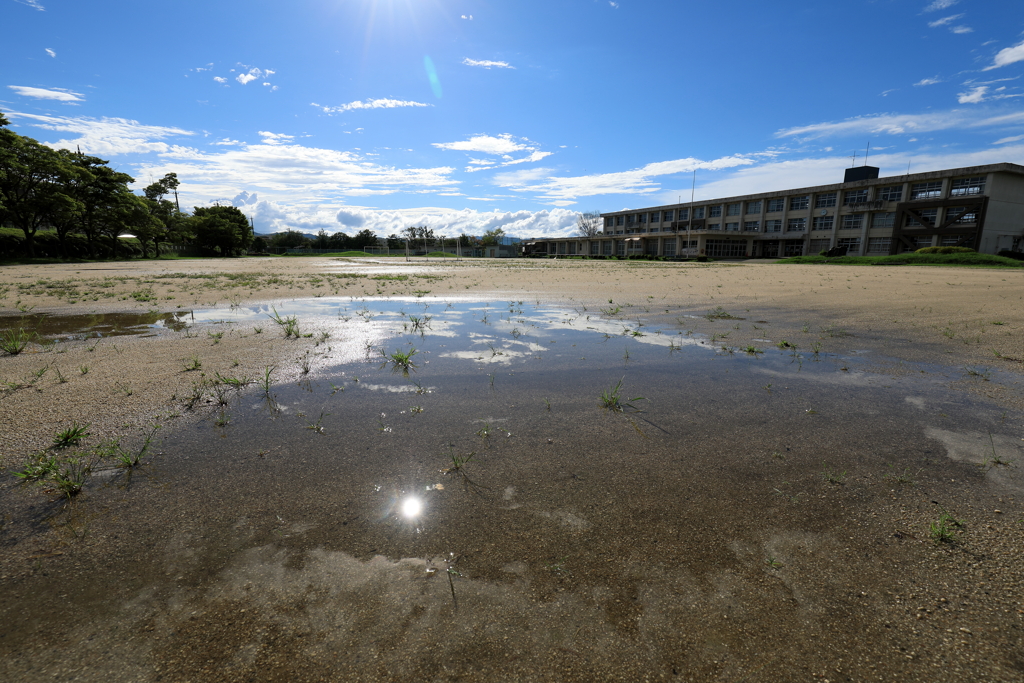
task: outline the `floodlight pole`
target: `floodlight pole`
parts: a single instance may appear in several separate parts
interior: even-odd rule
[[[695,189],[696,167],[693,172],[693,176],[691,190],[691,200],[688,213],[687,234],[687,256],[689,256],[689,246],[693,216],[693,206],[695,194]]]

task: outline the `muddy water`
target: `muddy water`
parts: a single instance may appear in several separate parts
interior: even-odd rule
[[[899,364],[865,350],[842,357],[765,345],[754,354],[687,333],[676,321],[536,306],[521,302],[322,300],[196,313],[197,321],[267,322],[267,312],[299,317],[302,333],[327,334],[316,352],[274,369],[271,389],[210,390],[193,405],[202,418],[180,429],[167,424],[148,463],[129,474],[102,467],[71,505],[35,490],[4,485],[4,548],[24,569],[5,576],[0,621],[0,678],[7,680],[611,680],[804,680],[840,670],[844,679],[958,680],[958,669],[941,667],[950,650],[919,654],[941,636],[918,630],[898,596],[925,591],[936,556],[925,525],[937,511],[998,507],[1020,492],[1021,476],[1015,467],[977,466],[992,454],[1020,459],[1019,416],[949,386],[965,381],[963,368]],[[1011,669],[1019,643],[993,637],[976,664],[996,680]],[[408,369],[381,355],[413,352]],[[1012,381],[987,371],[976,382]]]

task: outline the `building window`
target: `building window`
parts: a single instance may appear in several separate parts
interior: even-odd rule
[[[705,219],[705,207],[695,207],[693,211],[693,220]]]
[[[966,207],[950,207],[946,209],[946,221],[962,213],[959,218],[954,221],[958,224],[972,224],[977,222],[977,213],[973,210],[967,210]]]
[[[859,189],[861,190],[844,191],[844,199],[843,201],[844,205],[867,203],[868,199],[868,189]]]
[[[625,247],[626,245],[624,240],[616,240],[616,255],[621,256],[625,255]]]
[[[785,244],[783,255],[786,257],[795,256],[802,256],[803,252],[804,246],[802,241],[793,241],[787,240]]]
[[[902,242],[899,245],[899,249],[900,253],[905,253],[915,251],[919,249],[932,246],[932,236],[927,236],[925,237],[916,237],[910,238],[911,245],[908,246]]]
[[[611,255],[613,242],[612,240],[602,241],[602,255]]]
[[[936,198],[941,197],[942,189],[942,180],[912,184],[910,198],[912,200]]]
[[[613,227],[614,221],[613,217],[605,217],[604,220],[604,224],[605,228]]]
[[[714,240],[708,239],[705,244],[706,254],[711,257],[728,258],[741,258],[747,255],[745,241],[725,240],[720,239]]]
[[[745,221],[744,224],[744,231],[758,232],[760,229],[760,221]]]
[[[826,216],[822,217],[813,217],[812,230],[831,230],[834,225],[834,216]]]
[[[790,210],[803,210],[808,208],[809,202],[809,196],[800,196],[798,197],[791,197],[790,199],[789,206]]]
[[[677,221],[685,221],[689,219],[689,208],[683,209],[678,210],[678,214]]]
[[[566,243],[564,242],[559,242],[557,246],[557,253],[561,255],[567,254],[566,253]]]
[[[805,231],[807,222],[806,218],[789,218],[787,225],[786,232],[801,232]]]
[[[815,208],[824,208],[835,207],[837,203],[837,192],[831,192],[829,193],[824,193],[816,195],[815,200]]]
[[[660,212],[652,212],[650,213],[649,222],[652,223],[656,223],[660,222]]]
[[[755,201],[747,202],[746,211],[747,214],[760,214],[762,207],[762,202],[759,200]]]
[[[841,238],[837,240],[836,247],[846,247],[848,252],[848,253],[855,252],[859,252],[861,242],[859,237],[855,238]]]
[[[975,178],[953,179],[949,196],[953,197],[979,195],[984,193],[985,183],[985,177],[976,177]]]
[[[721,228],[721,224],[719,223],[709,223],[705,226],[707,230],[720,230]]]
[[[877,199],[881,201],[901,201],[903,189],[902,185],[898,185],[896,186],[892,186],[882,187],[877,190]]]
[[[841,229],[859,229],[862,227],[864,214],[857,213],[855,214],[851,214],[843,215],[842,218]]]
[[[598,241],[591,241],[590,246],[590,255],[599,255],[600,244]]]
[[[953,235],[951,236],[945,236],[941,237],[940,242],[940,246],[956,246],[961,241],[962,237],[958,235]]]
[[[740,226],[739,222],[726,222],[725,227],[726,231],[740,231]]]
[[[767,210],[768,213],[782,212],[785,207],[785,201],[782,197],[777,199],[772,199],[768,201]]]
[[[872,216],[872,222],[871,227],[876,228],[893,228],[895,224],[895,212],[887,212],[885,213],[874,213]]]
[[[624,224],[624,216],[620,215],[615,217],[616,219],[616,226],[623,226]]]
[[[937,209],[923,209],[916,212],[920,214],[921,218],[928,220],[931,226],[935,226],[937,215]],[[913,226],[928,227],[914,216],[908,216],[907,226]]]
[[[636,217],[638,223],[645,224],[646,222],[647,216],[646,212],[642,214],[637,214]]]
[[[892,238],[884,237],[873,237],[868,239],[868,244],[867,253],[879,253],[888,254],[891,248]],[[876,214],[880,216],[885,214]]]
[[[663,221],[669,222],[673,221],[674,217],[674,211],[670,210],[663,212]]]
[[[722,217],[722,205],[716,205],[709,207],[709,213],[708,218]]]
[[[737,216],[741,215],[742,204],[738,203],[734,203],[727,206],[727,216]]]
[[[810,241],[808,250],[809,254],[819,254],[820,252],[828,250],[830,246],[831,239],[811,239]]]
[[[765,232],[782,232],[782,219],[774,219],[772,220],[765,220]]]

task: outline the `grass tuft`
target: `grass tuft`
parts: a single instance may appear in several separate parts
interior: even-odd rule
[[[9,355],[16,355],[22,352],[27,346],[31,342],[36,339],[38,335],[34,332],[26,332],[22,327],[17,330],[8,330],[0,333],[0,350]]]

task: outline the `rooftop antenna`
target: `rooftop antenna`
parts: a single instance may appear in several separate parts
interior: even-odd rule
[[[911,166],[912,157],[911,160],[908,160],[908,165],[907,174],[909,177]]]
[[[870,141],[868,141],[867,146],[864,165],[866,166],[870,150]]]
[[[854,152],[852,156],[852,160],[851,167],[855,167],[855,162],[857,154],[856,150],[854,150]]]

